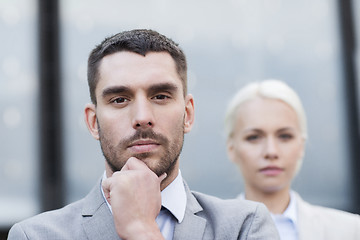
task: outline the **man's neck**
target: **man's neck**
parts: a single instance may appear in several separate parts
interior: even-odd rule
[[[171,170],[170,173],[168,173],[167,177],[161,182],[161,186],[160,187],[161,191],[165,189],[170,183],[174,181],[174,179],[178,176],[179,170],[179,161],[177,161],[174,166]]]

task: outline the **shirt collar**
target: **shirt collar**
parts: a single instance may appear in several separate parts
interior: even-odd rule
[[[297,206],[295,194],[293,191],[290,191],[290,201],[288,206],[284,212],[283,214],[274,214],[270,213],[273,218],[277,216],[281,216],[289,219],[293,222],[296,227],[297,225],[297,213],[296,206]],[[245,195],[246,194],[242,193],[240,194],[239,194],[238,198],[243,199],[245,199]]]
[[[290,201],[288,206],[285,211],[281,214],[272,214],[271,212],[271,216],[274,218],[272,219],[280,217],[282,218],[286,218],[292,221],[295,226],[297,226],[297,217],[296,202],[296,198],[293,191],[290,191]]]
[[[290,191],[290,202],[286,210],[284,211],[283,216],[288,218],[291,219],[295,226],[297,226],[297,217],[296,202],[296,198],[293,191]]]
[[[179,224],[180,223],[181,223],[184,217],[185,213],[186,205],[187,201],[186,194],[185,190],[181,173],[180,169],[179,172],[177,176],[161,193],[162,202],[162,206],[163,206],[169,210],[177,220]]]
[[[100,185],[102,195],[108,207],[112,214],[112,210],[111,206],[107,200],[105,196],[104,191],[102,185]],[[102,178],[102,182],[103,181],[107,179],[106,172],[105,170]]]
[[[181,173],[180,169],[179,172],[176,178],[161,192],[162,206],[163,206],[177,219],[178,223],[182,223],[185,213],[187,199],[185,190]],[[104,198],[110,211],[112,212],[112,210],[111,206],[108,202],[103,191],[103,189],[101,186],[101,191]],[[106,173],[105,171],[103,175],[103,180],[107,179]]]

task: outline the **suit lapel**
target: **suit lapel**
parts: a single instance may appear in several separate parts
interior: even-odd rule
[[[89,240],[96,240],[100,239],[105,240],[109,240],[120,239],[117,234],[115,228],[112,215],[101,193],[101,181],[99,181],[89,194],[85,197],[82,212],[82,216],[83,220],[82,225],[85,232]],[[184,219],[180,224],[176,223],[174,231],[174,236],[173,240],[180,240],[184,239],[199,240],[203,239],[207,220],[196,215],[203,210],[199,203],[190,191],[185,182],[184,184],[187,197],[187,202]]]
[[[298,211],[298,219],[299,239],[302,240],[320,240],[324,239],[324,235],[323,226],[320,221],[318,221],[316,214],[316,210],[315,213],[313,207],[302,199],[299,195],[295,193]]]
[[[187,202],[184,219],[180,224],[176,223],[174,231],[174,235],[173,240],[180,240],[184,239],[199,240],[203,239],[203,237],[206,225],[206,219],[203,218],[196,215],[197,213],[202,211],[203,209],[190,191],[186,183],[184,183],[185,187],[185,191],[187,196]]]
[[[117,234],[115,228],[112,215],[102,195],[101,190],[101,181],[99,181],[89,194],[85,197],[82,212],[83,221],[82,224],[84,230],[89,240],[96,240],[100,239],[105,240],[116,239],[120,239]]]

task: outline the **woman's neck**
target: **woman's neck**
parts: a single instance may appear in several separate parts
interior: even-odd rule
[[[271,213],[276,214],[282,214],[287,208],[290,202],[290,190],[289,188],[285,188],[279,191],[266,193],[267,192],[263,192],[248,190],[248,188],[245,192],[245,199],[250,200],[264,203]]]

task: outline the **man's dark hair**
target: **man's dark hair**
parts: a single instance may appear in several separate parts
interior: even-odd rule
[[[137,30],[124,31],[107,38],[93,49],[89,56],[88,63],[88,70],[87,75],[91,101],[96,105],[97,103],[95,91],[99,78],[99,68],[101,60],[106,56],[121,51],[127,51],[136,53],[144,56],[149,52],[167,52],[171,55],[175,62],[178,73],[182,81],[184,97],[187,92],[187,67],[186,58],[183,52],[177,43],[163,35],[162,35],[155,31],[143,29],[135,29]]]

